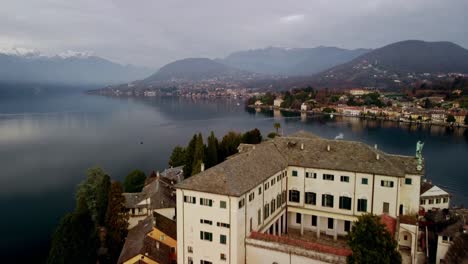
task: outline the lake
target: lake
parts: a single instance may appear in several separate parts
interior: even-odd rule
[[[85,176],[86,169],[93,166],[101,166],[113,179],[122,180],[132,169],[141,169],[147,173],[167,167],[168,156],[175,145],[186,145],[193,133],[202,132],[205,139],[212,130],[219,138],[230,130],[241,131],[259,128],[265,137],[273,129],[274,122],[281,122],[281,131],[286,134],[302,129],[327,138],[334,138],[341,133],[345,140],[359,140],[372,145],[377,144],[379,148],[389,153],[414,155],[417,140],[425,141],[423,153],[426,161],[426,177],[453,194],[453,202],[457,204],[468,204],[468,133],[460,129],[452,130],[435,126],[426,128],[383,121],[342,118],[309,117],[272,111],[257,111],[244,109],[242,100],[226,99],[215,100],[179,98],[112,98],[73,93],[54,94],[16,97],[12,98],[0,98],[0,206],[2,213],[0,224],[3,228],[0,250],[2,260],[13,260],[43,262],[47,254],[51,234],[62,215],[74,209],[74,188]]]

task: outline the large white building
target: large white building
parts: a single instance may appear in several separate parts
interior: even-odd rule
[[[417,214],[419,207],[420,181],[424,170],[417,170],[417,158],[387,154],[373,147],[357,142],[324,139],[305,132],[300,132],[290,136],[280,137],[252,146],[242,146],[242,151],[222,163],[183,181],[177,185],[177,225],[178,263],[328,263],[344,263],[349,250],[339,242],[359,216],[366,213],[383,214],[395,218],[403,214]],[[316,246],[324,241],[326,245]]]

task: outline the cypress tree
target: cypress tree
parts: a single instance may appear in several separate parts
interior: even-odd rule
[[[187,178],[191,176],[192,174],[192,168],[194,159],[193,158],[194,156],[197,139],[197,135],[195,134],[190,141],[187,147],[185,152],[184,173],[185,178]]]
[[[207,144],[206,163],[207,168],[214,166],[217,164],[218,164],[218,140],[214,134],[213,130],[207,140]]]

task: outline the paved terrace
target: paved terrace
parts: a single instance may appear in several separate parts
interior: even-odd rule
[[[250,238],[253,239],[259,240],[291,246],[322,253],[345,257],[352,254],[350,249],[347,245],[344,239],[333,240],[333,237],[328,237],[325,235],[323,235],[319,238],[316,237],[316,232],[308,231],[304,231],[304,235],[301,236],[299,230],[288,228],[288,234],[284,234],[280,236],[273,235],[255,232],[251,232]]]

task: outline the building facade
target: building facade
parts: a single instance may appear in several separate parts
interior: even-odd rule
[[[417,158],[387,154],[377,149],[358,142],[324,139],[305,132],[300,132],[287,137],[281,137],[256,145],[242,146],[242,151],[227,160],[176,185],[177,197],[178,263],[258,263],[259,250],[275,251],[269,255],[268,263],[275,263],[273,256],[278,255],[277,261],[288,258],[283,254],[290,254],[289,259],[298,259],[286,263],[303,263],[304,257],[313,263],[344,262],[349,251],[334,251],[333,244],[348,233],[359,215],[367,213],[384,214],[394,218],[404,214],[417,214],[419,207],[420,182],[423,170],[417,171]],[[312,241],[304,244],[304,249],[313,249],[316,242],[326,238],[331,244],[327,247],[317,247],[317,251],[306,256],[300,254],[301,248],[287,249],[296,243],[287,244],[294,236]],[[271,243],[262,234],[286,239],[284,243]]]

